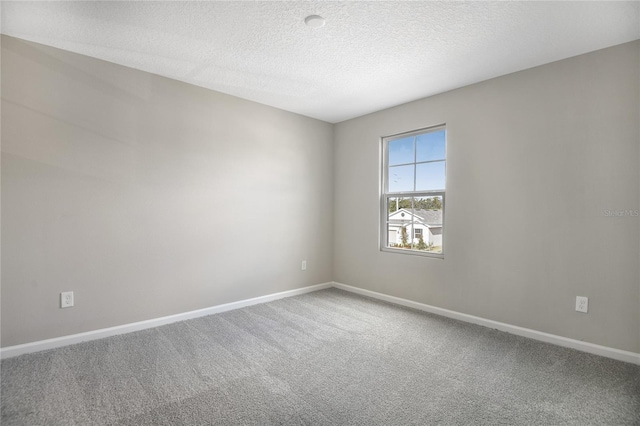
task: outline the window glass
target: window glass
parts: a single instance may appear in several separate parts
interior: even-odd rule
[[[416,162],[432,161],[445,159],[445,129],[437,131],[418,135],[416,138]]]
[[[414,145],[415,136],[390,141],[388,147],[388,151],[389,165],[391,166],[401,164],[413,163],[415,154]]]
[[[442,126],[383,139],[383,188],[381,203],[382,212],[381,237],[381,250],[439,257],[443,257],[444,235],[444,215],[446,180],[446,129]]]

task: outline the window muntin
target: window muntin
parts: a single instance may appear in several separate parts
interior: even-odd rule
[[[444,209],[446,178],[446,130],[443,125],[404,134],[383,138],[383,176],[381,204],[382,212],[381,249],[386,251],[403,252],[439,257],[443,257]]]

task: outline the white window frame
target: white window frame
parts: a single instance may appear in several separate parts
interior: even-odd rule
[[[446,123],[407,132],[386,136],[381,138],[381,155],[382,161],[380,209],[380,218],[379,222],[380,226],[379,239],[380,250],[384,252],[398,253],[444,259],[445,249],[445,208],[446,202],[445,197],[447,182],[446,173],[448,158],[447,160],[448,140],[445,132],[445,153],[444,157],[445,171],[445,186],[444,190],[427,191],[411,191],[389,192],[388,180],[389,165],[388,144],[390,141],[426,133],[442,130],[446,130]],[[442,249],[441,253],[420,250],[389,247],[388,209],[389,199],[394,198],[419,198],[423,197],[440,197],[442,204]],[[414,165],[431,162],[442,161],[441,159],[432,161],[408,163]],[[409,222],[406,226],[413,226],[413,222]]]

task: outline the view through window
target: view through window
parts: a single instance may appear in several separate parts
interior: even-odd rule
[[[382,226],[381,245],[383,250],[401,251],[440,257],[443,257],[446,148],[446,130],[443,125],[399,135],[383,138],[383,167]]]

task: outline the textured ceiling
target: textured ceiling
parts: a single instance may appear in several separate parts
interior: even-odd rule
[[[494,77],[640,38],[640,2],[428,2],[424,1],[328,2],[305,1],[185,2],[12,2],[2,1],[2,33],[94,57],[172,78],[330,122],[337,122]],[[326,18],[326,25],[318,30],[305,26],[304,17],[315,13]]]

